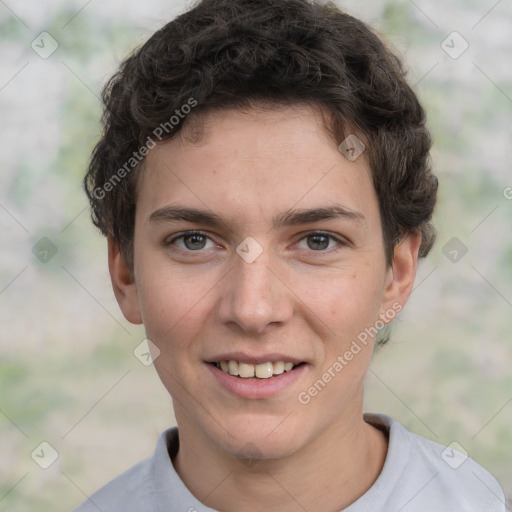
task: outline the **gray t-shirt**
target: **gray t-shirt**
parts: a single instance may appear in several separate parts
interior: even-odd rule
[[[455,450],[450,446],[446,447],[410,432],[399,423],[385,415],[365,413],[364,420],[389,434],[389,446],[383,470],[371,488],[342,512],[505,512],[506,505],[503,492],[495,478],[490,473],[464,454]],[[214,510],[205,506],[189,491],[176,472],[171,459],[177,452],[179,444],[178,429],[174,427],[161,434],[152,458],[142,461],[109,483],[90,497],[74,512],[171,512],[214,512]]]

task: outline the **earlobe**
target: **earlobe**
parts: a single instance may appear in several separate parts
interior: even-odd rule
[[[421,233],[416,231],[408,234],[395,246],[393,260],[388,272],[382,305],[381,316],[389,309],[396,309],[397,305],[400,304],[400,309],[405,305],[412,291],[416,275],[418,259],[418,254],[421,241]]]
[[[137,324],[142,324],[142,317],[140,311],[138,293],[132,270],[126,262],[121,252],[117,241],[109,235],[108,240],[108,262],[110,275],[114,293],[118,303],[125,317],[130,323]]]

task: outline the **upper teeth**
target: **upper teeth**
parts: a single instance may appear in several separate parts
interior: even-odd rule
[[[269,378],[274,375],[278,375],[293,369],[294,365],[292,362],[277,361],[273,362],[267,362],[255,365],[231,360],[224,360],[217,364],[223,371],[233,376],[238,376],[244,378],[258,377],[259,378]]]

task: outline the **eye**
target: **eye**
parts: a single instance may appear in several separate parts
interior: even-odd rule
[[[166,245],[175,245],[179,249],[183,251],[190,252],[199,251],[205,249],[210,249],[215,246],[214,242],[203,232],[199,231],[189,231],[180,234],[171,239],[166,241]],[[210,241],[212,245],[210,247],[206,247],[207,241]]]
[[[309,233],[301,239],[297,245],[298,248],[303,249],[311,250],[317,252],[330,252],[335,247],[347,245],[347,243],[332,235],[328,233],[322,232],[313,232]],[[306,241],[306,247],[299,245],[304,241]],[[334,242],[333,246],[330,242]]]

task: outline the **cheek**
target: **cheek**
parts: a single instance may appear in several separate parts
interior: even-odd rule
[[[375,285],[376,279],[366,274],[351,273],[346,279],[337,281],[336,286],[332,285],[328,304],[325,297],[318,310],[323,307],[325,324],[329,326],[329,337],[324,340],[324,356],[320,366],[315,373],[315,378],[311,388],[305,392],[312,398],[318,396],[315,400],[316,406],[324,410],[327,403],[338,403],[340,407],[348,407],[351,401],[360,393],[362,384],[373,354],[375,332],[374,327],[378,317],[382,288]]]
[[[383,288],[380,281],[372,268],[364,268],[360,270],[351,272],[341,276],[334,276],[325,282],[323,287],[317,287],[314,292],[309,293],[311,309],[320,317],[331,330],[331,334],[341,342],[346,341],[347,337],[356,336],[362,329],[374,324],[378,317],[383,296]]]
[[[375,325],[379,317],[380,305],[383,291],[382,287],[376,286],[376,279],[360,278],[357,273],[352,273],[346,280],[340,281],[332,292],[331,299],[328,309],[329,315],[326,321],[330,329],[330,334],[325,343],[325,358],[322,365],[322,372],[329,371],[336,374],[337,383],[332,388],[332,393],[339,385],[343,388],[350,387],[358,382],[365,374],[373,353],[376,332]]]
[[[200,358],[199,350],[200,344],[196,342],[202,339],[201,330],[209,311],[209,291],[211,287],[208,282],[201,285],[201,279],[193,281],[182,279],[174,273],[157,267],[146,267],[152,269],[145,273],[139,285],[139,293],[142,314],[147,336],[159,349],[159,355],[153,363],[162,382],[173,398],[179,403],[186,404],[190,397],[182,384],[194,378],[197,386],[197,363]]]
[[[165,350],[170,350],[175,346],[184,346],[193,334],[203,323],[212,297],[215,292],[215,281],[207,276],[198,274],[193,277],[165,264],[157,264],[149,262],[142,262],[144,270],[139,273],[137,285],[142,316],[148,337]]]

